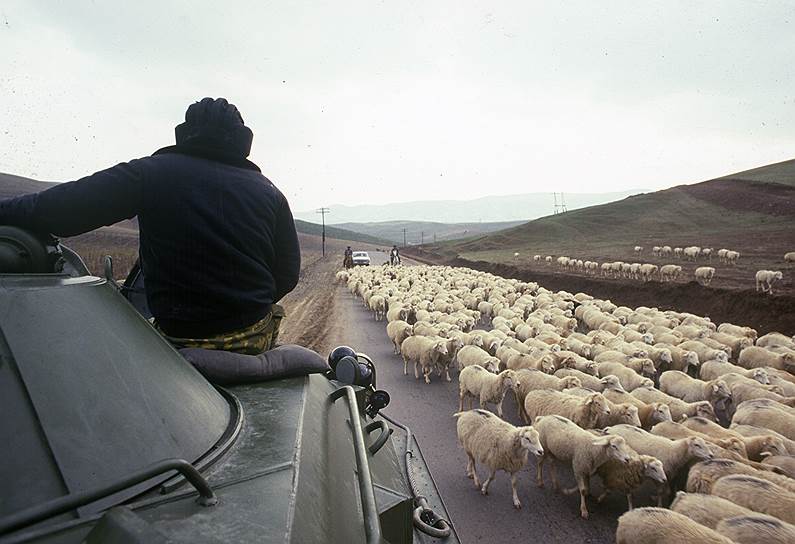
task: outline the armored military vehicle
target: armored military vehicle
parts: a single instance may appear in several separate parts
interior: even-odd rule
[[[302,370],[282,368],[283,377],[225,386],[214,385],[167,343],[129,301],[135,290],[115,282],[109,262],[104,277],[91,276],[79,256],[57,242],[16,228],[0,227],[0,403],[4,416],[0,429],[0,543],[76,543],[80,542],[153,543],[284,542],[400,543],[458,541],[435,485],[410,430],[378,413],[389,397],[376,389],[376,366],[366,356],[344,349],[336,350],[329,368],[322,357]]]

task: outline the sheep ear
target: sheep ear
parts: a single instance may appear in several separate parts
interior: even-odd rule
[[[597,446],[605,446],[609,445],[611,437],[612,436],[604,436],[592,442],[592,445]]]

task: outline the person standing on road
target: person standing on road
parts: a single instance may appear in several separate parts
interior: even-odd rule
[[[400,257],[399,250],[396,245],[393,245],[393,247],[390,252],[390,264],[392,265],[396,265],[401,263],[401,259]]]
[[[347,269],[352,268],[353,264],[352,257],[353,252],[352,251],[351,246],[347,246],[346,251],[345,249],[344,255],[343,266]]]
[[[0,222],[58,236],[73,236],[137,216],[139,227],[139,260],[145,279],[146,298],[157,328],[176,347],[197,347],[258,354],[274,346],[284,310],[276,303],[297,285],[300,266],[300,250],[292,214],[286,198],[248,157],[254,136],[235,106],[222,99],[205,98],[187,107],[185,122],[175,126],[176,145],[160,149],[150,156],[122,163],[79,180],[58,185],[50,189],[0,202]]]

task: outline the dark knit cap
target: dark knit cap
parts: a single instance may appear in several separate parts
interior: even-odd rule
[[[185,122],[175,126],[176,144],[196,147],[211,148],[245,158],[250,154],[253,137],[252,131],[244,125],[243,119],[236,107],[223,98],[214,99],[207,97],[189,106],[185,115]]]

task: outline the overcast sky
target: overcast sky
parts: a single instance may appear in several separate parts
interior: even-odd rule
[[[406,1],[159,1],[3,0],[0,13],[0,171],[45,180],[70,180],[173,143],[173,127],[182,120],[187,105],[205,96],[224,96],[237,105],[255,138],[251,157],[288,197],[295,211],[327,205],[476,197],[542,191],[595,192],[640,188],[655,189],[709,178],[795,157],[795,2],[666,1],[662,2]]]

